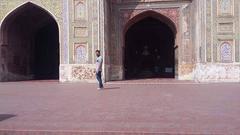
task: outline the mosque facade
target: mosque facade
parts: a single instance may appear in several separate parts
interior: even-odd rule
[[[99,49],[104,59],[103,68],[103,77],[105,81],[148,78],[172,78],[178,80],[190,80],[200,82],[240,82],[240,0],[0,0],[0,81],[39,80],[57,79],[61,82],[95,81],[95,50]]]

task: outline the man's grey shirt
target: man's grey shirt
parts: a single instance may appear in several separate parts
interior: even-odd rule
[[[97,57],[96,62],[96,72],[102,71],[102,66],[103,60],[102,56],[98,56],[100,57]]]

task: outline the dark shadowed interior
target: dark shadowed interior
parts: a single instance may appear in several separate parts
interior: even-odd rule
[[[127,31],[125,35],[125,56],[124,60],[125,70],[125,78],[127,79],[156,78],[154,77],[161,78],[174,78],[175,74],[174,47],[175,37],[174,33],[170,27],[163,22],[159,20],[152,17],[148,17],[139,21],[131,26]]]
[[[5,76],[3,80],[10,81],[22,80],[26,80],[59,79],[59,33],[58,26],[54,18],[48,12],[41,8],[31,3],[26,3],[26,4],[18,8],[6,17],[3,23],[1,30],[3,46],[0,51],[4,52],[5,56],[2,56],[5,62],[4,62]]]

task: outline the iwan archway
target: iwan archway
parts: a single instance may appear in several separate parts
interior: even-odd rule
[[[136,16],[128,22],[124,31],[124,59],[123,57],[124,63],[124,73],[125,79],[129,79],[152,78],[175,78],[176,71],[175,73],[176,64],[175,49],[176,49],[175,44],[176,34],[177,30],[174,24],[171,20],[164,16],[158,13],[152,11],[148,11],[140,14]]]
[[[59,79],[59,32],[57,23],[51,14],[42,8],[34,4],[29,2],[19,7],[9,14],[4,20],[1,25],[0,37],[1,49],[1,81],[6,81],[29,80],[36,80]]]

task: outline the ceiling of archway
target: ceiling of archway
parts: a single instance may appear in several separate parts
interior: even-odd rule
[[[10,14],[6,17],[5,22],[5,23],[9,24],[16,23],[20,25],[29,27],[33,31],[43,26],[48,23],[49,23],[49,20],[54,20],[47,12],[38,7],[31,3],[28,3],[20,7],[15,10]]]

